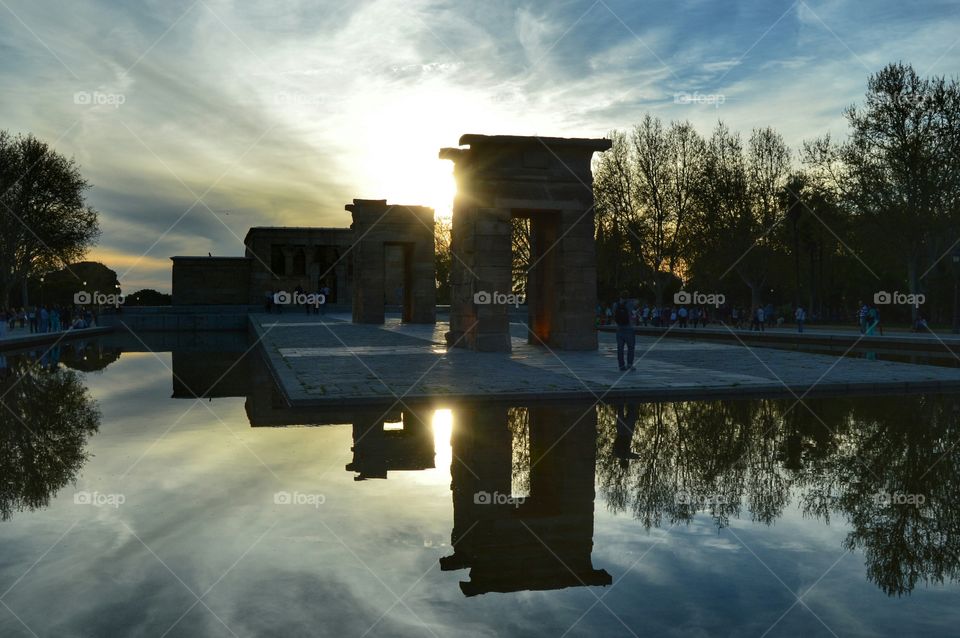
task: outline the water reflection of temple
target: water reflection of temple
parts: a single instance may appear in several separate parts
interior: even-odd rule
[[[890,595],[908,594],[920,583],[960,582],[960,510],[952,493],[960,461],[960,446],[954,446],[960,409],[955,399],[934,397],[874,397],[867,401],[810,401],[816,415],[792,409],[788,401],[773,400],[657,403],[619,406],[532,405],[520,408],[494,404],[456,405],[453,411],[451,482],[454,514],[451,555],[441,558],[442,570],[469,569],[469,578],[459,585],[466,595],[611,583],[610,575],[592,566],[595,479],[603,496],[601,503],[615,514],[630,513],[644,528],[689,524],[697,518],[710,517],[721,531],[735,518],[748,518],[760,525],[772,525],[794,500],[806,516],[828,523],[840,515],[853,526],[843,546],[864,552],[867,577]],[[359,479],[387,477],[390,471],[434,468],[433,406],[290,408],[255,353],[246,365],[229,356],[176,354],[174,358],[175,396],[246,396],[246,411],[252,426],[351,424],[353,457],[345,467]],[[923,495],[923,506],[904,507],[877,499],[878,493]]]
[[[596,412],[579,407],[529,407],[524,413],[489,403],[458,411],[452,442],[454,459],[451,468],[454,511],[453,554],[441,559],[441,570],[469,569],[470,580],[459,583],[467,597],[490,592],[555,589],[576,586],[611,584],[611,577],[605,570],[593,568],[591,555],[593,546]],[[514,494],[517,482],[529,484],[529,494]]]
[[[386,479],[389,471],[416,471],[435,467],[435,450],[432,424],[430,420],[433,410],[392,409],[385,413],[381,410],[374,409],[363,414],[354,414],[352,418],[353,424],[353,459],[344,469],[357,473],[354,480],[377,478]]]

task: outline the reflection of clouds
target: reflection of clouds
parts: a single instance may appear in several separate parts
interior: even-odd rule
[[[441,635],[455,635],[469,612],[477,624],[486,619],[463,602],[455,577],[439,576],[438,560],[448,549],[452,512],[448,480],[419,484],[415,472],[397,472],[387,481],[354,482],[352,473],[344,471],[352,441],[352,428],[338,426],[307,428],[250,428],[240,397],[206,403],[236,434],[232,434],[196,401],[169,399],[170,373],[150,355],[123,358],[99,375],[86,375],[105,412],[104,426],[88,447],[91,457],[75,487],[68,487],[42,512],[24,513],[0,528],[8,555],[18,557],[0,566],[0,582],[12,583],[75,520],[78,524],[4,600],[40,635],[159,635],[196,600],[132,534],[136,533],[197,595],[205,591],[275,522],[274,528],[204,600],[239,635],[314,635],[318,626],[334,635],[360,635],[396,600],[376,577],[401,596],[421,574],[431,572],[404,600]],[[380,622],[374,635],[409,636],[424,634],[420,624],[400,604]],[[218,635],[226,631],[209,612],[198,605],[170,635]],[[279,489],[324,493],[328,497],[321,508],[274,505],[273,494]],[[119,509],[74,505],[73,494],[78,490],[125,494],[126,501]],[[0,635],[16,635],[13,617],[0,613]],[[190,412],[151,449],[157,437],[192,405]],[[122,473],[148,448],[149,452],[126,477]],[[280,479],[279,483],[245,446],[245,442]],[[377,574],[373,575],[341,543],[340,538]]]

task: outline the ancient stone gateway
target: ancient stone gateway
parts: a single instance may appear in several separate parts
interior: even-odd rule
[[[390,298],[402,306],[402,321],[410,323],[436,323],[436,302],[434,212],[432,208],[420,206],[388,205],[386,200],[355,199],[344,208],[352,213],[354,245],[352,251],[354,280],[353,309],[353,323],[384,324],[386,299]]]
[[[451,247],[452,253],[450,331],[447,336],[448,344],[480,351],[510,351],[509,312],[515,301],[507,296],[512,293],[512,231],[514,218],[530,219],[530,266],[527,272],[526,299],[531,343],[542,343],[552,348],[566,350],[593,350],[598,348],[593,316],[596,302],[596,267],[591,160],[593,153],[609,149],[612,143],[607,139],[554,138],[465,134],[458,142],[470,148],[443,148],[439,158],[453,160],[457,189],[453,210]]]

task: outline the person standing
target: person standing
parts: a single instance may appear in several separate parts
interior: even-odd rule
[[[859,307],[858,312],[858,321],[861,335],[866,332],[868,307],[863,301],[859,301],[858,304]]]
[[[627,298],[629,293],[625,290],[620,293],[619,299],[613,306],[612,315],[617,327],[616,337],[617,343],[617,354],[619,369],[621,371],[634,370],[635,342],[635,332],[631,320],[631,314],[634,309],[634,304]],[[625,346],[627,351],[625,362],[624,353]]]
[[[679,328],[686,328],[688,324],[688,316],[689,312],[686,306],[682,306],[677,310],[677,315],[679,319]]]
[[[795,318],[798,329],[798,332],[802,334],[804,331],[804,325],[806,318],[806,314],[805,310],[802,305],[798,305],[795,312]]]

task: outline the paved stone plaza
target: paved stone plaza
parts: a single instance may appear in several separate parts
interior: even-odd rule
[[[733,396],[841,394],[960,389],[960,369],[843,357],[648,336],[637,336],[636,372],[618,371],[614,335],[602,332],[598,352],[561,352],[527,344],[526,326],[511,323],[513,353],[482,353],[444,346],[447,324],[412,325],[389,319],[384,326],[351,324],[347,315],[306,316],[289,312],[282,315],[251,314],[251,322],[277,381],[291,405],[361,404],[379,400],[442,398],[479,399],[596,399],[630,396],[647,400]]]

